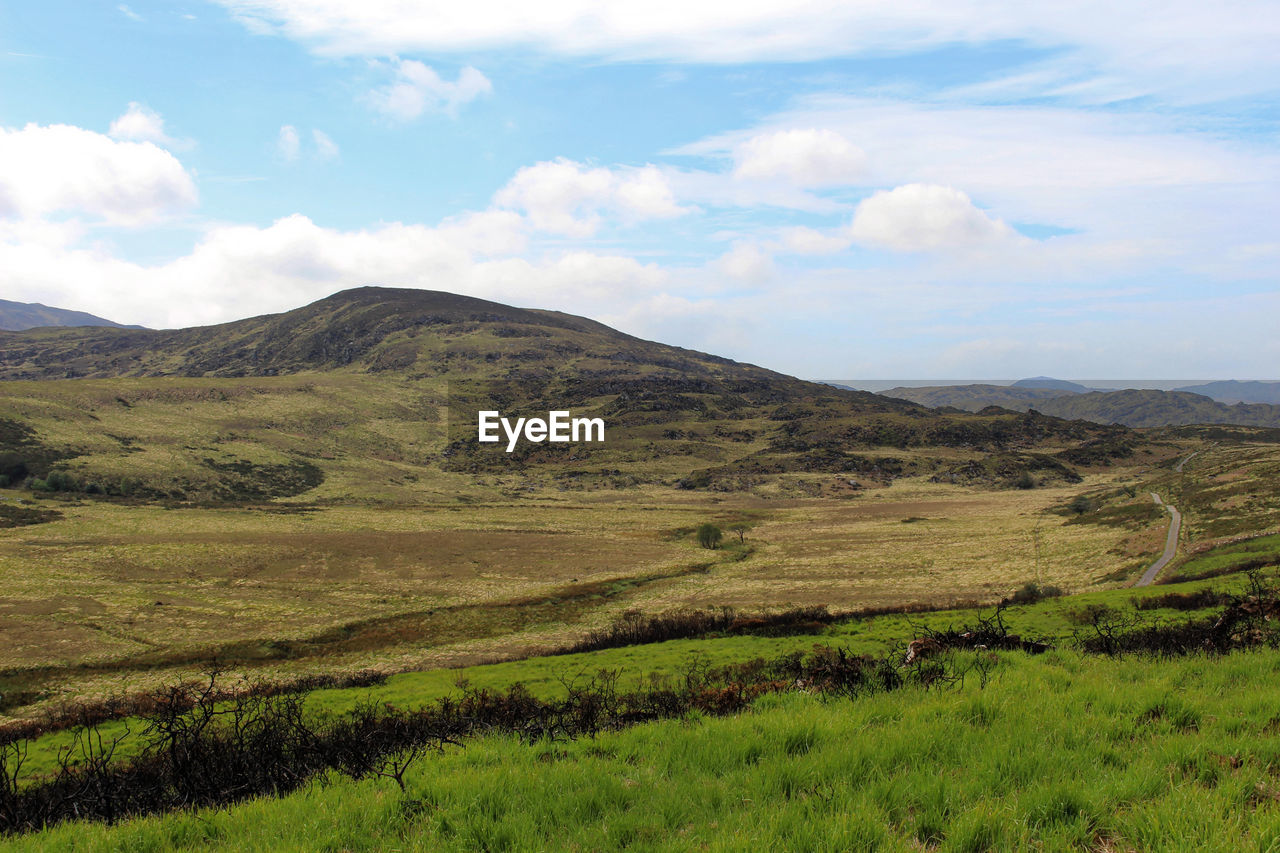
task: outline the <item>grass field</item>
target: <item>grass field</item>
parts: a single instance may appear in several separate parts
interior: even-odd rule
[[[1280,564],[1280,445],[1186,430],[1134,438],[1133,454],[1105,465],[1074,461],[1083,479],[1051,460],[1079,443],[1065,426],[1024,455],[991,451],[985,429],[1038,429],[1035,423],[964,422],[954,446],[914,444],[913,416],[892,411],[868,420],[759,408],[735,421],[724,397],[705,395],[683,415],[627,412],[626,432],[602,455],[537,457],[507,468],[445,458],[449,393],[443,378],[330,373],[212,380],[169,377],[6,383],[0,428],[22,453],[63,453],[56,465],[78,484],[59,493],[12,487],[1,491],[0,532],[0,715],[30,721],[62,700],[142,693],[195,673],[215,659],[235,672],[271,680],[372,669],[391,676],[373,687],[316,690],[304,698],[308,715],[346,714],[364,702],[419,708],[468,684],[500,690],[521,682],[538,698],[562,696],[569,680],[605,668],[633,686],[646,674],[677,676],[695,660],[719,665],[835,644],[856,653],[882,654],[931,628],[958,625],[1030,582],[1069,594],[1002,611],[1012,630],[1059,646],[1040,659],[1000,652],[990,684],[975,674],[956,690],[907,691],[840,702],[811,695],[766,696],[742,717],[658,722],[585,740],[526,745],[502,736],[478,739],[417,764],[407,789],[335,777],[306,791],[213,812],[131,821],[115,827],[69,826],[1,842],[17,849],[618,849],[1280,849],[1280,727],[1273,688],[1280,652],[1167,662],[1084,658],[1065,641],[1098,613],[1134,614],[1131,599],[1242,585],[1239,570]],[[750,615],[809,604],[847,612],[916,606],[934,611],[847,619],[794,636],[710,636],[577,654],[549,655],[623,615],[730,606]],[[1168,521],[1151,492],[1183,510],[1179,555],[1158,588],[1126,588],[1161,551]],[[69,731],[34,741],[28,772],[50,774]],[[727,529],[722,548],[700,549],[693,531],[706,521]],[[857,449],[855,469],[844,456],[823,456],[835,445]],[[1011,473],[1044,463],[1024,489]],[[1203,613],[1144,609],[1165,621]],[[39,448],[12,424],[33,424]],[[689,471],[711,472],[690,488]]]
[[[493,663],[402,672],[375,686],[319,689],[306,693],[306,709],[315,714],[346,714],[367,703],[415,710],[457,693],[460,682],[482,689],[501,691],[519,683],[540,699],[563,698],[567,685],[602,670],[616,671],[623,689],[637,688],[650,676],[679,678],[694,662],[714,667],[808,650],[818,643],[837,646],[859,655],[901,654],[905,643],[930,629],[943,630],[974,624],[978,617],[991,617],[996,610],[963,608],[906,614],[884,614],[838,621],[823,629],[792,636],[714,636]],[[1237,592],[1246,584],[1242,575],[1138,589],[1116,589],[1045,599],[1031,604],[1007,606],[1000,615],[1013,633],[1065,647],[1071,645],[1075,631],[1084,629],[1094,611],[1134,613],[1134,603],[1149,598],[1207,590]],[[62,730],[33,742],[25,769],[33,778],[55,773],[57,752],[73,743],[72,733]],[[1147,619],[1173,621],[1205,615],[1216,608],[1207,607],[1196,610],[1144,609]],[[125,733],[126,725],[106,722],[100,731],[109,739]],[[139,741],[130,734],[121,743],[120,756],[132,755]],[[1280,566],[1274,566],[1263,574],[1271,578],[1280,573]],[[202,674],[189,669],[183,675],[200,679]],[[141,725],[136,719],[127,728],[134,733]],[[170,683],[179,675],[175,671],[168,674]]]
[[[508,737],[487,738],[425,758],[409,771],[405,794],[385,779],[357,782],[336,778],[300,793],[219,810],[126,821],[116,826],[70,825],[0,843],[10,850],[123,850],[216,849],[259,850],[749,850],[1274,850],[1280,839],[1280,739],[1272,683],[1280,667],[1280,653],[1269,651],[1161,662],[1088,658],[1060,650],[1037,658],[1005,653],[985,688],[973,677],[956,690],[909,690],[844,701],[791,693],[758,700],[753,710],[737,717],[653,723],[588,739],[527,745]]]
[[[1142,517],[1128,527],[1073,523],[1055,510],[1083,488],[1108,489],[1119,474],[1111,472],[1075,486],[992,492],[907,478],[847,499],[768,499],[745,495],[712,495],[657,488],[567,494],[543,491],[516,501],[415,505],[177,507],[49,498],[37,502],[63,513],[58,521],[0,531],[0,628],[10,640],[0,652],[0,691],[12,696],[86,695],[152,683],[167,671],[214,659],[278,672],[343,670],[373,666],[393,671],[516,656],[564,644],[629,608],[653,612],[683,607],[730,606],[753,610],[822,603],[838,610],[966,600],[995,601],[1031,579],[1081,592],[1116,584],[1142,568],[1160,546],[1160,517]],[[740,519],[752,525],[741,545],[733,537],[717,552],[697,547],[691,531],[705,520],[727,525]]]
[[[568,493],[544,487],[507,501],[459,501],[412,505],[298,505],[290,500],[234,507],[167,506],[86,499],[38,498],[29,505],[62,513],[56,522],[0,530],[0,626],[9,642],[0,651],[0,689],[10,715],[35,701],[137,689],[215,658],[269,674],[346,671],[370,666],[392,672],[518,657],[566,644],[628,609],[656,612],[683,607],[731,606],[752,610],[821,603],[838,610],[999,599],[1030,580],[1078,592],[1126,585],[1161,549],[1167,519],[1149,499],[1151,489],[1182,503],[1186,526],[1182,551],[1169,576],[1193,576],[1280,554],[1273,538],[1252,538],[1244,531],[1274,529],[1280,515],[1274,446],[1211,446],[1177,474],[1168,468],[1109,470],[1070,486],[994,491],[905,478],[843,498],[796,498],[693,492],[655,487]],[[750,523],[745,543],[713,552],[696,547],[691,530],[706,521]],[[1093,509],[1080,515],[1065,508],[1079,495],[1091,496]],[[11,489],[9,505],[33,496]],[[1237,515],[1242,500],[1254,508],[1243,520]]]

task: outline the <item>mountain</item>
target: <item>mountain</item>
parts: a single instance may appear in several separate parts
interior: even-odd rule
[[[588,319],[552,311],[519,308],[448,293],[367,287],[346,291],[292,311],[206,327],[179,330],[47,329],[0,333],[0,398],[0,477],[157,500],[244,501],[306,496],[307,500],[410,502],[447,497],[496,497],[516,487],[573,490],[661,485],[779,495],[851,490],[915,473],[1000,488],[1031,471],[1040,482],[1078,479],[1074,466],[1099,465],[1131,453],[1139,442],[1127,430],[1001,410],[978,414],[935,412],[906,401],[809,382],[729,359],[635,338]],[[512,450],[476,441],[479,410],[529,417],[563,409],[607,423],[603,444],[521,442]]]
[[[1083,385],[1065,380],[1042,376],[1018,380],[1012,383],[1012,387],[1024,388],[1055,389],[1061,392],[1084,393],[1094,390]]]
[[[1016,411],[1024,411],[1035,406],[1038,401],[1055,398],[1063,395],[1060,390],[1051,388],[1019,387],[983,384],[910,387],[897,387],[878,392],[885,396],[911,401],[931,408],[948,407],[977,413],[990,405]]]
[[[95,326],[125,328],[141,328],[136,326],[126,327],[112,321],[83,312],[51,307],[36,303],[23,303],[0,299],[0,330],[17,331],[40,327],[72,327]]]
[[[1120,424],[1134,428],[1212,424],[1272,427],[1280,427],[1280,406],[1261,404],[1226,405],[1202,395],[1185,392],[1138,389],[1063,394],[1053,389],[972,384],[968,385],[889,389],[881,394],[935,408],[947,407],[978,413],[991,406],[1022,412],[1033,410],[1054,417],[1105,424]]]
[[[1041,413],[1066,418],[1078,418],[1099,423],[1115,423],[1133,427],[1176,426],[1198,424],[1228,424],[1246,426],[1280,427],[1280,406],[1263,404],[1247,404],[1227,405],[1198,394],[1179,391],[1131,390],[1099,392],[1060,397],[1037,404],[1035,408]]]
[[[1275,405],[1280,404],[1280,382],[1246,381],[1227,380],[1180,387],[1174,390],[1206,396],[1223,403],[1262,403]]]

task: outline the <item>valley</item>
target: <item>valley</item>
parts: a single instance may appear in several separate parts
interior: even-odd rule
[[[162,692],[214,672],[306,704],[307,714],[354,713],[362,696],[416,709],[472,682],[549,697],[576,695],[566,667],[612,665],[627,688],[699,671],[698,654],[732,669],[769,654],[791,667],[818,641],[844,644],[839,654],[884,655],[886,672],[899,672],[902,643],[995,613],[1044,647],[1078,648],[1087,630],[1126,631],[1149,611],[1190,606],[1202,614],[1245,587],[1245,571],[1272,577],[1280,560],[1280,445],[1269,428],[1214,424],[1138,429],[992,407],[969,413],[810,383],[725,359],[630,338],[587,320],[440,294],[360,288],[291,312],[214,327],[161,332],[91,327],[0,334],[0,477],[0,734],[0,749],[33,748],[26,785],[46,784],[64,752],[95,732],[122,737],[118,768],[150,753],[130,732]],[[567,409],[607,425],[603,442],[479,442],[481,411],[528,417]],[[1019,664],[1020,638],[989,660],[967,647],[946,653],[942,672],[1001,666],[1029,684],[1058,677]],[[625,639],[644,624],[663,625],[651,639]],[[1152,492],[1180,511],[1178,530]],[[749,689],[771,693],[791,682],[765,681]],[[77,714],[106,714],[98,723],[76,725]]]

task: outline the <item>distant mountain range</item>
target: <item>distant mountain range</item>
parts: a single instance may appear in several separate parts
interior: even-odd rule
[[[1251,403],[1280,404],[1280,382],[1242,381],[1229,380],[1211,382],[1199,385],[1185,386],[1176,390],[1207,396],[1220,402],[1229,403]]]
[[[1056,390],[1060,392],[1075,393],[1085,393],[1099,389],[1094,389],[1075,382],[1041,376],[1015,381],[1011,387],[1038,390]]]
[[[127,326],[84,312],[51,307],[38,303],[23,303],[0,299],[0,330],[17,331],[42,327],[71,327],[100,326],[122,328],[143,328],[139,326]]]
[[[1280,383],[1258,382],[1215,382],[1195,387],[1229,398],[1234,406],[1205,394],[1182,390],[1131,389],[1115,391],[1090,390],[1079,384],[1040,377],[1017,382],[1010,386],[980,384],[921,387],[899,387],[880,392],[886,396],[912,401],[933,408],[946,408],[977,412],[992,406],[1022,412],[1033,409],[1043,414],[1107,424],[1121,424],[1132,427],[1176,426],[1198,424],[1227,424],[1247,426],[1280,427],[1280,405],[1268,403],[1239,403],[1244,397],[1280,399]]]

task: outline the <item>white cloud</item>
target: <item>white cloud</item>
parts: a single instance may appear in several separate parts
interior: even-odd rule
[[[847,233],[835,233],[803,226],[795,226],[782,229],[779,233],[779,247],[788,252],[796,254],[815,255],[836,253],[850,248],[851,240]]]
[[[825,95],[805,98],[794,109],[772,116],[762,126],[712,136],[670,151],[674,155],[727,158],[747,140],[765,133],[821,126],[857,139],[869,158],[864,184],[885,187],[914,183],[961,187],[999,212],[1008,223],[1049,225],[1078,231],[1102,240],[1167,240],[1198,245],[1217,256],[1213,247],[1272,240],[1280,191],[1280,158],[1272,147],[1190,128],[1178,120],[1156,114],[1047,107],[975,106],[894,101]],[[681,197],[702,203],[705,195],[677,183]],[[761,199],[745,192],[740,201],[760,203]],[[715,185],[714,175],[700,180]],[[719,186],[736,183],[720,178]]]
[[[484,74],[470,66],[464,67],[453,83],[444,79],[434,70],[420,61],[395,59],[394,64],[395,78],[393,82],[368,94],[369,100],[375,109],[397,120],[410,121],[429,111],[440,111],[455,116],[460,106],[492,92],[492,84]]]
[[[298,129],[290,124],[280,125],[280,132],[276,136],[276,152],[285,162],[290,163],[298,159],[298,153],[302,148],[302,139],[298,135]]]
[[[144,19],[127,5],[123,4],[117,5],[117,10],[130,19],[136,22],[142,22]]]
[[[859,204],[850,228],[851,235],[857,242],[874,247],[903,251],[925,251],[981,248],[1017,239],[1017,233],[1002,221],[991,217],[976,207],[965,193],[952,187],[926,184],[910,184],[878,192]]]
[[[689,212],[677,204],[666,176],[654,166],[613,169],[593,167],[561,158],[522,168],[493,198],[498,206],[524,212],[532,226],[542,231],[576,237],[589,237],[598,230],[604,212],[617,213],[624,221],[669,218]]]
[[[744,181],[736,179],[730,172],[721,173],[702,170],[663,169],[664,173],[675,195],[686,202],[713,207],[736,208],[752,208],[771,207],[827,214],[844,212],[849,209],[846,204],[821,196],[787,181]]]
[[[173,142],[164,131],[164,119],[156,112],[137,102],[130,102],[125,113],[117,118],[111,123],[108,133],[113,139],[135,141],[147,141],[167,146]]]
[[[776,271],[772,257],[758,245],[749,241],[739,241],[732,246],[730,250],[716,260],[714,266],[725,275],[740,282],[755,284],[761,284],[773,278]]]
[[[287,310],[345,288],[370,284],[452,291],[517,303],[587,313],[605,306],[615,308],[662,285],[667,276],[660,268],[625,256],[572,251],[534,259],[501,256],[524,247],[518,219],[510,212],[492,211],[448,220],[437,227],[392,223],[352,232],[320,227],[303,215],[288,216],[263,229],[249,224],[213,227],[190,252],[166,263],[146,265],[123,261],[101,246],[82,246],[75,230],[62,226],[0,226],[0,292],[11,298],[69,306],[160,328],[220,322],[266,312]]]
[[[469,213],[445,219],[434,231],[449,244],[474,255],[484,256],[511,255],[524,251],[528,244],[527,224],[520,215],[511,211],[490,209],[476,213]]]
[[[1082,0],[1072,3],[1010,3],[1003,0],[919,0],[907,4],[896,0],[766,0],[752,3],[657,0],[647,3],[601,3],[596,0],[549,0],[535,4],[491,0],[449,5],[412,3],[405,0],[217,0],[256,32],[277,32],[326,54],[376,56],[408,52],[453,55],[508,48],[579,57],[690,62],[812,61],[826,58],[915,52],[943,45],[1011,42],[1047,49],[1055,89],[1074,89],[1085,97],[1154,92],[1209,99],[1274,90],[1280,75],[1280,10],[1269,0],[1208,4],[1194,0],[1135,0],[1120,4],[1104,0]]]
[[[112,224],[137,225],[156,220],[195,205],[198,193],[190,175],[173,155],[150,142],[119,141],[75,126],[30,124],[19,130],[0,129],[0,217],[38,218],[60,213],[87,215]]]
[[[811,187],[848,185],[856,182],[866,170],[866,154],[845,137],[828,129],[800,128],[758,134],[738,145],[734,152],[734,176],[740,179],[785,179],[800,186]]]
[[[317,129],[313,129],[312,134],[316,152],[316,158],[321,161],[328,161],[336,159],[340,153],[339,147],[327,134],[322,131]]]

